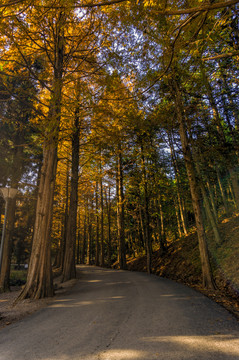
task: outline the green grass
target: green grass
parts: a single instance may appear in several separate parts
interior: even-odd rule
[[[27,274],[27,270],[18,270],[12,269],[10,273],[10,285],[13,286],[18,285],[22,285],[26,283]]]

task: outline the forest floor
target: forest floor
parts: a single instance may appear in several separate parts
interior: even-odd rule
[[[239,319],[239,213],[235,213],[229,218],[225,218],[219,223],[219,228],[222,239],[222,243],[216,247],[212,231],[207,231],[207,233],[213,273],[217,289],[213,291],[204,289],[201,283],[201,267],[199,257],[199,252],[196,231],[192,231],[190,234],[170,243],[166,254],[161,254],[159,249],[153,252],[152,263],[152,270],[153,274],[174,280],[182,283],[204,294],[218,303],[223,306],[232,313]],[[134,258],[128,259],[128,270],[135,271],[146,271],[146,256],[139,256]]]
[[[28,299],[14,303],[21,291],[21,286],[12,286],[10,292],[0,294],[0,329],[25,317],[46,306],[56,299],[55,297],[36,300],[32,300]],[[62,294],[66,292],[70,288],[79,280],[76,279],[70,280],[61,284],[59,276],[54,279],[55,295],[57,296]]]

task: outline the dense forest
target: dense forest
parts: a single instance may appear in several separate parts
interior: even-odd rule
[[[189,1],[123,0],[96,1],[60,0],[2,0],[0,7],[0,186],[18,189],[17,198],[9,199],[7,217],[4,213],[6,203],[0,196],[1,230],[7,218],[0,278],[0,291],[9,291],[10,263],[28,263],[27,282],[19,298],[39,298],[54,295],[52,268],[61,269],[62,282],[76,277],[76,264],[82,263],[110,267],[117,262],[120,269],[127,269],[127,258],[145,254],[147,258],[147,272],[152,273],[152,253],[159,249],[159,255],[167,252],[169,244],[197,230],[203,286],[211,289],[215,288],[206,231],[209,227],[213,233],[215,246],[219,248],[224,241],[218,226],[221,218],[239,210],[238,156],[239,146],[239,110],[238,87],[239,32],[238,1],[196,0]]]

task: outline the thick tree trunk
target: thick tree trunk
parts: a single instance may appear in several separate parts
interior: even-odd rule
[[[62,277],[62,283],[76,277],[75,256],[76,237],[77,225],[77,215],[78,193],[78,183],[79,161],[79,136],[80,132],[79,121],[79,109],[77,108],[75,112],[74,130],[72,136],[72,170],[71,185],[70,204],[68,222],[67,226],[66,247],[64,261]]]
[[[26,285],[19,296],[19,299],[29,298],[40,299],[38,298],[53,296],[54,293],[53,288],[53,284],[51,264],[51,257],[50,229],[51,225],[54,190],[57,162],[57,149],[55,144],[45,144],[43,164],[41,172],[40,185],[38,194],[35,224],[31,255]]]
[[[117,163],[117,215],[117,219],[118,241],[118,257],[119,265],[120,269],[126,269],[127,267],[126,261],[125,240],[124,219],[124,203],[123,182],[123,177],[122,160],[121,145],[118,146]]]
[[[51,247],[50,236],[52,217],[55,181],[57,165],[57,151],[61,111],[62,82],[64,51],[64,30],[65,16],[64,12],[60,10],[59,15],[56,21],[57,35],[55,38],[55,58],[52,90],[50,106],[48,116],[48,124],[46,124],[46,129],[43,156],[43,163],[42,167],[37,200],[36,215],[31,255],[28,272],[27,281],[25,286],[18,299],[33,298],[37,299],[54,295],[51,262]]]
[[[194,168],[192,156],[188,140],[185,123],[183,115],[183,108],[181,96],[179,88],[177,82],[173,80],[173,88],[175,92],[175,101],[178,123],[179,121],[179,130],[184,158],[189,182],[196,224],[198,237],[199,246],[201,263],[202,269],[203,286],[207,288],[214,289],[215,287],[210,264],[206,237],[204,228],[203,223],[202,213],[200,203],[200,195],[198,190],[198,186],[196,178],[196,173]]]

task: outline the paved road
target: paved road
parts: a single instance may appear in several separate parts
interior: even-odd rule
[[[79,283],[65,295],[58,298],[46,308],[0,331],[0,360],[149,360],[179,360],[183,359],[208,360],[239,360],[239,322],[225,310],[210,300],[193,290],[172,281],[141,273],[133,273],[125,271],[117,271],[83,266]]]

